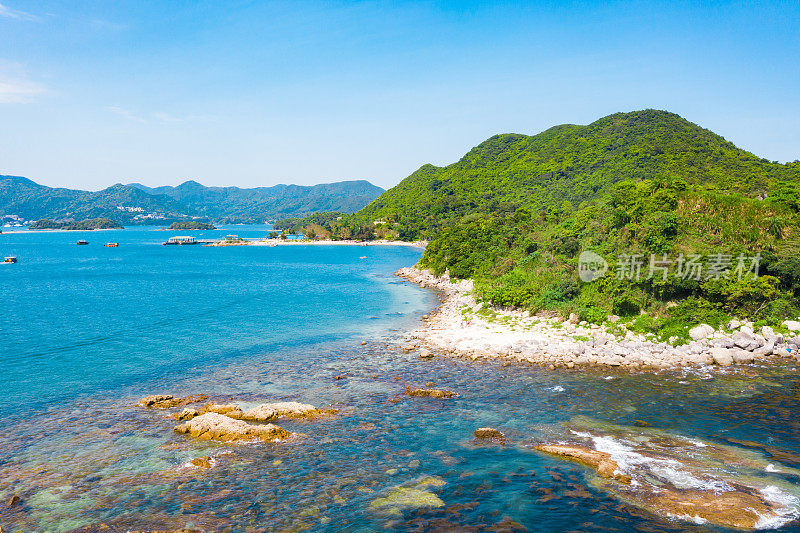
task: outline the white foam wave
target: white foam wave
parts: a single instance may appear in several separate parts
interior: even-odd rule
[[[549,390],[555,392],[563,392],[566,390],[561,386],[557,386],[559,385],[547,388],[547,390]]]
[[[800,500],[795,496],[784,491],[777,487],[770,485],[760,490],[765,499],[779,506],[775,511],[774,515],[766,515],[759,514],[759,519],[756,525],[756,529],[776,529],[800,517]]]
[[[608,436],[592,437],[596,450],[610,454],[612,459],[617,463],[621,471],[630,474],[636,469],[646,469],[654,476],[680,489],[694,489],[717,492],[725,492],[732,491],[733,487],[723,480],[717,479],[704,479],[690,473],[681,462],[673,459],[658,459],[642,455],[630,447]]]

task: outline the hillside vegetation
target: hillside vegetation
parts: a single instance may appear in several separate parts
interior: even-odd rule
[[[494,136],[472,150],[459,161],[446,167],[424,166],[351,217],[328,221],[323,227],[334,239],[350,234],[431,239],[420,265],[461,278],[474,277],[479,295],[491,303],[568,316],[574,312],[582,319],[599,322],[612,313],[635,318],[636,328],[665,337],[686,338],[686,324],[701,322],[719,324],[732,316],[772,322],[799,315],[800,277],[800,163],[780,164],[763,159],[738,148],[717,135],[668,112],[649,110],[611,115],[586,126],[561,125],[534,136],[510,134]],[[596,252],[609,263],[606,275],[588,284],[578,277],[579,254],[587,250]],[[748,273],[758,255],[759,276]],[[651,257],[659,267],[650,275]],[[723,275],[720,264],[729,268]],[[691,276],[684,275],[692,264]]]
[[[84,230],[107,229],[123,229],[120,224],[107,218],[96,218],[81,221],[63,222],[58,222],[47,219],[42,219],[33,223],[28,228],[32,230],[54,229],[69,230]]]
[[[221,222],[261,222],[278,218],[303,216],[318,211],[336,210],[351,213],[361,208],[384,191],[366,181],[352,181],[308,186],[286,185],[248,189],[233,187],[206,187],[194,181],[188,181],[176,187],[149,188],[139,184],[118,184],[100,191],[87,191],[43,186],[23,177],[0,175],[0,215],[16,215],[26,220],[53,219],[71,219],[78,220],[105,217],[126,224],[161,224],[198,217]]]

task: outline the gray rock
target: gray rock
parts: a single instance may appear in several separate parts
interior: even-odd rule
[[[689,334],[692,339],[696,341],[710,337],[715,331],[713,327],[707,324],[701,324],[690,329]]]
[[[790,331],[800,331],[800,321],[794,321],[788,320],[783,322],[783,323],[787,328]]]
[[[761,332],[762,335],[767,342],[768,342],[773,339],[776,339],[777,337],[774,331],[771,327],[767,326],[763,326]]]
[[[796,347],[800,348],[800,336],[795,336],[795,337],[787,339],[787,344],[790,344]]]
[[[709,365],[714,363],[714,360],[710,354],[706,353],[700,353],[698,354],[690,354],[684,357],[684,361],[694,364],[705,364]]]
[[[773,339],[772,341],[767,343],[763,346],[752,351],[755,356],[767,356],[772,355],[773,351],[775,347],[775,340]]]
[[[783,347],[775,347],[772,353],[774,356],[783,357],[789,357],[792,355],[791,354],[788,349],[787,349]]]
[[[734,347],[734,343],[732,339],[727,337],[723,337],[715,341],[714,344],[715,346],[723,348],[732,348]]]
[[[720,347],[716,347],[711,350],[710,354],[716,364],[718,365],[727,367],[732,365],[734,361],[732,353],[732,350],[725,348]]]
[[[434,357],[434,355],[431,350],[430,350],[426,348],[421,348],[420,351],[419,357],[425,359]]]
[[[745,349],[749,346],[755,342],[752,336],[746,332],[742,331],[735,333],[731,339],[734,345],[740,348]]]
[[[750,352],[746,350],[742,349],[733,349],[731,354],[733,359],[734,363],[739,364],[749,364],[755,361],[755,356]]]

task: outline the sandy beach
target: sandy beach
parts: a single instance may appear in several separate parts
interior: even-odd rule
[[[751,323],[733,321],[727,329],[716,330],[703,324],[691,330],[692,341],[685,345],[675,346],[630,331],[618,317],[611,317],[607,323],[600,325],[579,322],[574,315],[567,320],[541,316],[533,316],[527,311],[509,310],[490,307],[475,301],[472,280],[451,281],[447,276],[436,277],[431,272],[412,267],[399,270],[396,275],[424,287],[440,291],[443,303],[429,316],[424,317],[423,326],[408,334],[406,349],[419,349],[421,357],[430,357],[436,354],[448,354],[468,357],[472,359],[503,359],[568,368],[579,366],[600,365],[656,369],[687,366],[728,366],[769,360],[800,361],[800,338],[797,331],[785,338],[766,327],[756,334]]]

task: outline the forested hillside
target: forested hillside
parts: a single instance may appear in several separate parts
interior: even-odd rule
[[[601,321],[611,313],[636,318],[637,328],[667,337],[686,337],[685,325],[702,321],[717,325],[731,316],[771,322],[800,315],[800,162],[780,164],[762,159],[731,144],[719,136],[672,113],[650,110],[610,115],[587,126],[561,125],[534,136],[510,134],[491,137],[457,162],[441,169],[427,164],[353,216],[327,220],[314,234],[339,238],[356,234],[370,238],[431,239],[420,265],[461,278],[474,277],[479,295],[495,304]],[[582,251],[596,252],[608,263],[605,275],[589,283],[579,279],[579,257]]]
[[[249,188],[227,187],[206,187],[195,181],[188,181],[176,187],[167,186],[154,188],[149,188],[139,184],[130,184],[154,195],[161,195],[174,199],[195,215],[218,221],[262,221],[266,218],[298,217],[321,211],[337,211],[352,213],[362,208],[385,191],[365,180],[358,180],[308,186],[292,185],[279,185],[268,187]]]
[[[351,181],[309,186],[285,185],[248,189],[233,187],[206,187],[194,181],[188,181],[176,187],[151,188],[138,184],[118,184],[100,191],[86,191],[43,186],[23,177],[0,175],[0,215],[15,215],[25,220],[51,219],[55,220],[70,219],[79,220],[104,217],[123,223],[159,223],[196,218],[222,222],[262,222],[279,218],[304,216],[313,212],[334,210],[351,213],[363,207],[384,191],[366,181]]]
[[[510,212],[521,206],[536,211],[543,209],[561,209],[566,201],[574,207],[608,193],[612,185],[624,179],[681,179],[693,188],[741,193],[753,197],[766,192],[770,186],[781,180],[798,181],[800,177],[800,164],[783,165],[768,161],[738,148],[721,137],[674,114],[664,111],[647,110],[607,116],[587,126],[560,125],[533,136],[511,134],[495,135],[471,150],[459,161],[444,168],[426,164],[359,212],[357,220],[363,223],[378,219],[392,219],[407,237],[427,235],[471,213]]]

